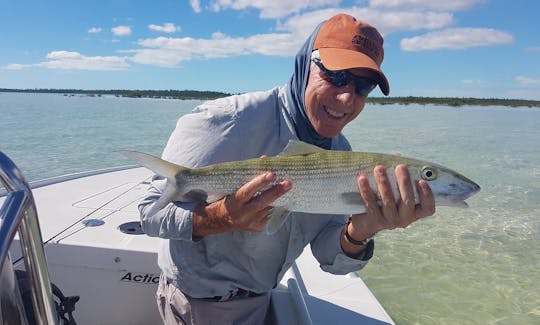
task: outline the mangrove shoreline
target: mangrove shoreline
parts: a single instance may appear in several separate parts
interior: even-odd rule
[[[17,93],[46,93],[63,94],[67,96],[81,95],[88,96],[97,96],[110,95],[118,97],[139,98],[171,99],[188,100],[209,100],[228,96],[233,94],[223,92],[211,91],[183,90],[124,90],[120,89],[102,90],[62,89],[16,89],[0,88],[0,93],[4,92]],[[514,99],[488,98],[470,98],[448,97],[423,97],[409,96],[407,97],[368,97],[367,102],[372,104],[385,105],[390,105],[394,104],[405,105],[413,104],[422,105],[437,105],[457,107],[464,106],[494,106],[517,107],[540,108],[540,101],[536,100]]]

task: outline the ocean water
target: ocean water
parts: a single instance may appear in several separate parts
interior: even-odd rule
[[[411,225],[408,229],[383,232],[377,235],[375,256],[360,274],[397,324],[540,324],[540,109],[492,107],[467,107],[374,105],[368,107],[344,130],[355,150],[402,154],[440,163],[461,172],[482,186],[482,191],[468,201],[469,209],[439,208],[434,216]],[[76,96],[66,96],[54,94],[22,94],[0,93],[0,150],[12,158],[30,181],[76,172],[132,164],[117,151],[125,149],[138,150],[159,155],[178,117],[190,111],[199,101]]]

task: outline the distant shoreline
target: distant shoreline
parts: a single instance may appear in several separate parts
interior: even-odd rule
[[[105,90],[60,89],[14,89],[0,88],[0,93],[4,92],[15,93],[46,93],[63,94],[67,96],[79,95],[92,96],[112,95],[118,97],[138,98],[169,99],[192,100],[209,100],[228,96],[233,94],[228,93],[212,91],[182,90],[123,90],[119,89]],[[456,107],[465,106],[496,106],[517,107],[540,108],[540,101],[536,100],[509,99],[487,98],[470,98],[448,97],[421,97],[410,96],[406,97],[369,97],[367,101],[369,103],[383,105],[397,104],[402,105],[416,104],[423,105],[439,105]]]

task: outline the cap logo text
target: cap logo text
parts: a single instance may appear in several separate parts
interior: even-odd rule
[[[382,38],[378,32],[374,28],[370,27],[360,27],[360,34],[355,35],[352,40],[352,44],[358,48],[358,50],[362,52],[372,58],[377,64],[381,64],[383,58],[382,47]]]

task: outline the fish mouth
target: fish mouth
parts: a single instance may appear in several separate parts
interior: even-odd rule
[[[447,206],[466,208],[470,207],[465,200],[469,198],[481,190],[481,188],[477,183],[471,182],[468,187],[466,191],[461,192],[460,194],[452,193],[445,193],[447,194],[440,193],[438,194],[440,199],[440,205]]]
[[[461,196],[461,201],[465,201],[467,199],[477,193],[481,190],[481,187],[477,184],[473,182],[472,181],[469,185],[469,189]]]

